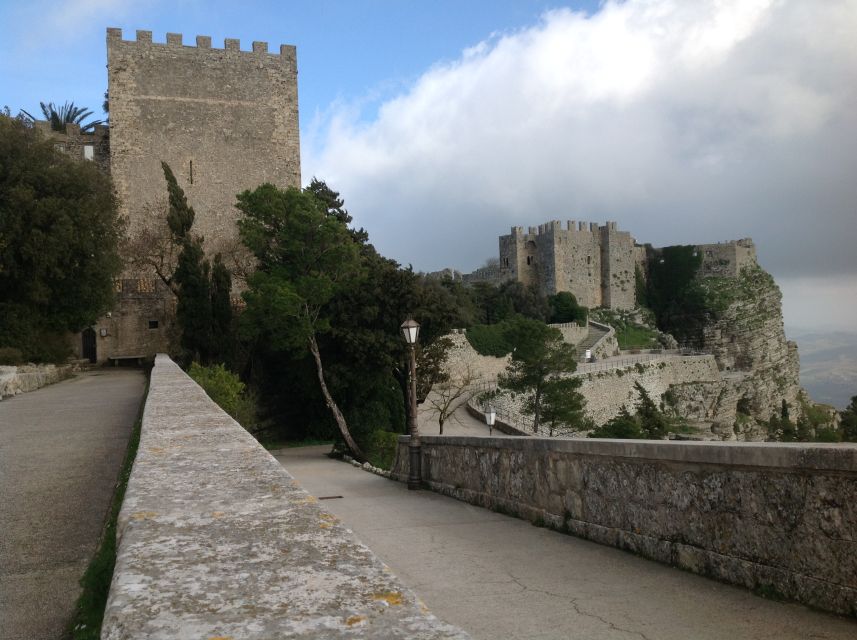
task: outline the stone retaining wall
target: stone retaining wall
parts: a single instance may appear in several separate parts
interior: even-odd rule
[[[620,413],[623,406],[633,413],[640,396],[634,386],[638,381],[656,404],[660,403],[663,395],[671,386],[694,382],[719,382],[721,377],[714,357],[710,355],[702,356],[662,356],[647,362],[642,362],[595,372],[579,374],[584,379],[580,391],[586,400],[585,407],[586,413],[598,426],[605,423]],[[699,419],[705,416],[685,415],[692,419]]]
[[[687,570],[833,612],[857,617],[857,445],[762,444],[609,440],[563,440],[540,438],[423,436],[423,479],[432,490],[481,506],[506,512]],[[407,436],[401,437],[392,476],[404,480],[408,474]]]
[[[117,525],[118,551],[101,637],[105,640],[132,639],[213,638],[466,638],[465,633],[434,618],[408,589],[403,586],[377,558],[294,481],[282,466],[166,356],[157,356],[143,418],[140,446]]]
[[[51,364],[39,365],[31,364],[18,366],[0,366],[0,399],[36,390],[44,386],[58,382],[72,376],[73,365],[57,365]]]

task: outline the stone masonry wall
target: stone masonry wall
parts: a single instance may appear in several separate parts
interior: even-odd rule
[[[423,436],[423,481],[433,490],[481,506],[498,510],[707,576],[849,616],[857,614],[857,445],[758,444],[545,439],[541,438]],[[407,437],[401,437],[392,476],[403,481],[408,475]]]
[[[44,386],[58,382],[72,376],[73,365],[35,364],[16,366],[0,366],[0,399],[36,390]]]
[[[111,172],[121,204],[121,212],[129,218],[129,234],[134,235],[145,224],[152,207],[161,209],[166,201],[166,186],[160,162],[169,163],[196,214],[194,232],[205,237],[208,254],[227,248],[237,237],[235,201],[237,193],[269,182],[282,187],[300,186],[300,166],[296,54],[294,46],[284,45],[275,53],[269,53],[267,42],[253,42],[252,51],[242,51],[238,40],[226,39],[224,49],[211,48],[211,38],[198,35],[195,46],[184,45],[181,34],[167,34],[167,43],[153,43],[151,31],[138,31],[136,41],[123,41],[121,29],[107,29]]]
[[[585,406],[586,413],[596,424],[601,425],[617,415],[624,405],[632,413],[639,398],[635,386],[636,381],[640,383],[656,404],[660,402],[663,395],[671,386],[688,383],[709,382],[716,383],[720,381],[720,376],[714,356],[663,356],[648,362],[640,362],[620,367],[580,374],[584,381],[580,389],[586,401]],[[692,420],[703,416],[688,416]]]
[[[437,639],[468,638],[465,633],[438,620],[392,575],[389,569],[310,496],[254,438],[216,405],[180,368],[164,355],[157,356],[142,422],[141,440],[117,526],[117,558],[100,637],[106,640],[189,638],[404,638]]]

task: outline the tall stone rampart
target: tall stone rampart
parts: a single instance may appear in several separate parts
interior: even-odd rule
[[[857,493],[857,445],[711,443],[583,439],[563,440],[542,438],[422,436],[422,480],[433,490],[477,505],[509,513],[690,571],[844,615],[857,616]],[[402,436],[392,476],[404,481],[408,474],[408,437]]]
[[[284,45],[276,52],[269,52],[267,42],[253,42],[252,51],[242,51],[238,40],[226,39],[223,48],[212,48],[210,37],[197,36],[195,46],[184,45],[182,34],[167,34],[167,43],[154,43],[150,31],[137,31],[136,41],[123,40],[121,29],[107,29],[111,172],[132,236],[145,226],[147,218],[166,203],[166,186],[160,162],[168,162],[196,212],[194,232],[205,237],[208,253],[229,247],[237,237],[235,201],[238,193],[267,182],[283,187],[300,185],[300,168],[296,52],[294,46]]]
[[[435,618],[380,560],[311,497],[253,437],[217,406],[180,368],[164,355],[157,356],[143,416],[140,444],[117,525],[117,558],[100,636],[105,640],[125,640],[169,638],[378,638],[463,639],[469,636]]]

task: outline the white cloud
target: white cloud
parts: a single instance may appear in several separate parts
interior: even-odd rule
[[[497,237],[515,224],[534,225],[553,218],[616,220],[639,239],[659,245],[754,236],[764,265],[779,275],[857,271],[852,247],[857,246],[857,184],[852,175],[857,162],[857,0],[733,0],[632,0],[607,3],[591,16],[564,9],[545,13],[538,25],[494,36],[465,50],[458,60],[430,68],[407,91],[381,104],[374,119],[362,120],[360,107],[341,105],[322,115],[304,141],[304,173],[324,178],[342,193],[357,223],[366,227],[380,252],[421,269],[472,268],[497,251]]]

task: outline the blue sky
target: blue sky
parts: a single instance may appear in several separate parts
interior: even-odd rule
[[[253,40],[267,41],[273,50],[280,44],[295,44],[298,49],[300,77],[300,114],[305,123],[337,101],[360,100],[369,119],[380,101],[404,89],[435,63],[458,58],[463,50],[496,32],[508,32],[534,23],[545,10],[565,5],[589,11],[597,9],[598,2],[550,3],[543,0],[434,0],[430,2],[383,0],[298,0],[237,3],[195,0],[162,1],[74,0],[56,3],[39,0],[26,3],[1,0],[0,23],[4,25],[0,48],[0,104],[37,113],[40,101],[72,100],[101,114],[102,95],[106,87],[105,27],[122,27],[125,39],[133,39],[136,29],[152,30],[155,41],[164,42],[166,32],[184,33],[185,43],[193,43],[196,35],[211,35],[214,46],[223,46],[223,38],[239,38],[246,51]]]
[[[756,241],[760,262],[782,285],[787,326],[855,330],[857,310],[857,116],[857,0],[635,0],[567,3],[524,0],[205,2],[198,0],[70,0],[61,3],[0,1],[0,105],[37,112],[39,100],[72,101],[99,110],[106,83],[105,27],[121,27],[129,39],[137,28],[151,30],[161,43],[167,31],[183,33],[188,44],[198,35],[210,35],[216,47],[226,37],[239,37],[245,50],[255,40],[298,45],[303,181],[317,175],[341,191],[352,214],[382,253],[424,271],[450,266],[469,271],[497,253],[497,237],[514,225],[533,226],[551,219],[614,220],[639,240],[659,245],[713,242],[751,236]]]

